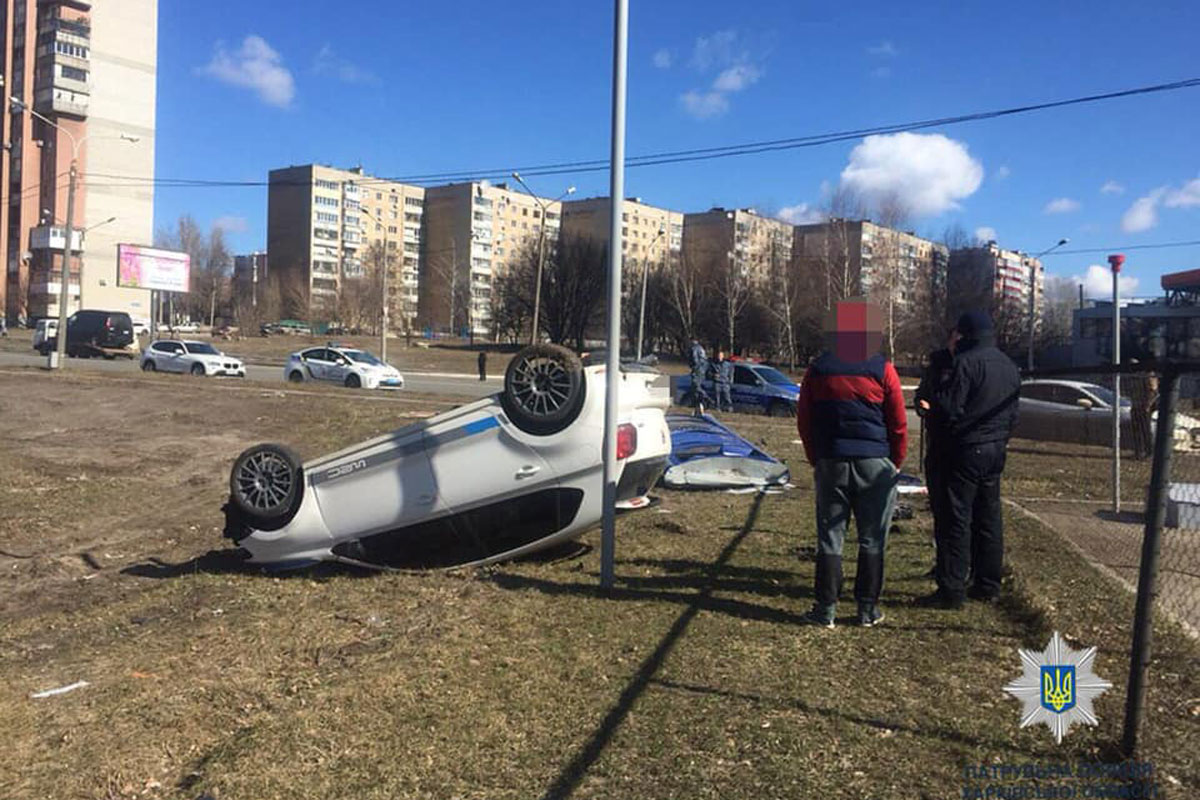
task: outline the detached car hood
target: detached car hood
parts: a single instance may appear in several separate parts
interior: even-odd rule
[[[663,484],[670,488],[709,489],[755,487],[786,484],[790,478],[788,467],[708,415],[668,414],[666,418],[671,436],[671,449],[668,468],[662,478]]]

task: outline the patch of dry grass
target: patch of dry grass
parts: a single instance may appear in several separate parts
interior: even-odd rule
[[[13,492],[0,501],[6,533],[36,515],[42,533],[23,542],[74,554],[79,536],[117,537],[121,556],[64,576],[29,574],[29,560],[0,559],[6,585],[23,591],[21,605],[0,607],[0,711],[8,745],[0,751],[0,797],[356,798],[705,797],[959,797],[964,764],[1101,757],[1119,733],[1124,684],[1120,630],[1126,607],[1110,605],[1106,581],[1053,545],[1053,535],[1013,519],[1012,556],[1023,597],[1037,600],[1041,617],[1024,605],[970,606],[958,614],[915,609],[907,601],[929,590],[928,518],[902,523],[890,543],[885,625],[871,631],[843,625],[831,632],[798,624],[811,599],[813,533],[811,484],[789,421],[733,416],[734,426],[793,464],[798,490],[771,496],[663,492],[662,508],[620,518],[616,584],[608,596],[598,591],[598,533],[585,535],[581,550],[469,573],[369,574],[328,567],[282,577],[241,569],[212,530],[228,462],[249,440],[281,439],[311,455],[374,434],[403,406],[362,402],[334,393],[297,402],[198,385],[184,408],[148,413],[169,398],[159,382],[130,394],[98,378],[70,377],[54,415],[21,404],[0,433],[42,437],[41,460],[23,468],[34,442],[0,453],[0,467],[39,482],[61,498],[30,510]],[[1050,625],[1102,650],[1098,670],[1118,686],[1098,702],[1099,729],[1074,730],[1060,749],[1043,729],[1018,731],[1018,705],[999,691],[1019,670],[1015,647],[1041,643]],[[102,454],[109,436],[154,455],[172,441],[179,459],[79,495],[67,479]],[[1198,784],[1186,715],[1158,718],[1149,753],[1192,791]],[[1170,696],[1193,693],[1195,660],[1166,633],[1159,670],[1183,676]],[[195,421],[173,413],[220,419],[229,443],[188,442]],[[90,409],[127,405],[128,421],[108,416],[102,429],[88,429]],[[28,693],[83,679],[92,685],[63,696],[32,701]],[[91,444],[75,452],[60,446],[64,419]],[[0,392],[16,382],[0,376]]]

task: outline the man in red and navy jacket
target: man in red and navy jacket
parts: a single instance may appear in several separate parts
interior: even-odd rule
[[[816,601],[807,619],[815,624],[833,628],[842,580],[842,548],[850,513],[855,517],[858,540],[857,574],[854,582],[859,624],[872,627],[884,618],[877,604],[882,586],[886,540],[895,504],[897,477],[907,449],[907,418],[899,378],[893,366],[878,352],[882,343],[882,314],[877,307],[862,301],[841,301],[827,325],[832,345],[811,364],[803,380],[797,406],[797,426],[808,460],[814,466],[818,545],[815,586]]]

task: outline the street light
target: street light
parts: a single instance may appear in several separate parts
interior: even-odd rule
[[[77,165],[80,148],[92,135],[85,136],[78,139],[67,129],[41,114],[13,95],[9,97],[10,103],[15,110],[27,111],[33,116],[67,136],[72,146],[72,158],[70,163],[67,207],[65,223],[59,306],[58,333],[56,337],[57,348],[48,355],[48,369],[58,369],[65,358],[67,338],[67,307],[69,300],[70,261],[73,235],[73,217],[78,169]],[[134,143],[139,142],[139,137],[121,134],[117,136],[95,137],[100,138],[117,139]]]
[[[544,261],[544,250],[545,230],[547,203],[534,193],[522,178],[518,172],[514,171],[511,175],[525,190],[538,205],[541,210],[541,223],[539,233],[537,271],[535,294],[535,303],[530,344],[536,343],[538,336],[538,330],[540,307],[540,299]],[[559,202],[565,197],[574,193],[576,189],[575,186],[569,186],[564,192],[554,199],[551,203]]]
[[[382,295],[381,303],[382,307],[381,314],[382,318],[380,348],[380,360],[386,363],[387,359],[387,333],[389,317],[389,306],[387,293],[388,289],[389,256],[388,249],[388,226],[381,221],[364,207],[360,206],[359,210],[363,215],[372,220],[382,228],[383,234],[383,258],[381,291]]]
[[[1035,305],[1036,287],[1036,261],[1058,248],[1069,243],[1069,238],[1062,238],[1053,246],[1031,257],[1030,270],[1030,283],[1029,306],[1027,367],[1028,370],[1033,370],[1034,364]]]
[[[644,322],[646,300],[649,257],[643,260],[642,280],[638,332],[636,353],[636,357],[639,362],[642,357]],[[651,251],[659,238],[665,233],[666,229],[665,225],[660,225],[655,237],[651,241],[647,249]]]

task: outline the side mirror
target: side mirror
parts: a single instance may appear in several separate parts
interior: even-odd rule
[[[1090,399],[1084,398],[1078,398],[1076,401],[1076,405],[1080,407],[1085,409],[1089,409],[1093,408],[1093,403]]]

